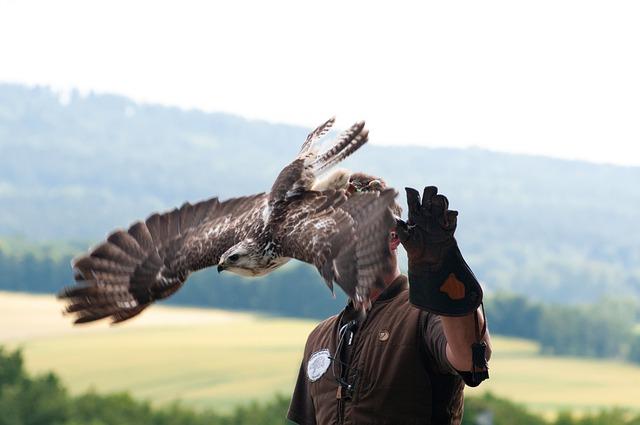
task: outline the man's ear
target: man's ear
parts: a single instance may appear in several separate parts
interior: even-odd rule
[[[389,245],[391,251],[395,251],[399,245],[400,244],[400,240],[397,233],[395,229],[391,230]]]

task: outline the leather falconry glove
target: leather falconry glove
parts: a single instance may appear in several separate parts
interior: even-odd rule
[[[408,255],[408,273],[410,285],[409,294],[411,303],[417,307],[439,315],[450,316],[463,316],[474,312],[482,302],[483,292],[476,278],[462,257],[454,236],[456,228],[458,211],[448,210],[449,203],[445,196],[437,193],[438,189],[432,185],[424,188],[422,201],[417,190],[405,187],[408,206],[408,221],[397,220],[397,234]]]

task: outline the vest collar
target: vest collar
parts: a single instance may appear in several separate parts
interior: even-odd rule
[[[408,279],[404,274],[400,274],[397,278],[388,285],[378,297],[374,303],[375,304],[382,302],[386,302],[394,298],[404,290],[408,288]]]
[[[397,278],[388,285],[378,297],[373,304],[372,309],[375,305],[387,303],[398,295],[404,290],[408,289],[408,279],[404,274],[400,274]],[[345,308],[345,311],[349,311],[353,310],[353,302],[350,298]]]

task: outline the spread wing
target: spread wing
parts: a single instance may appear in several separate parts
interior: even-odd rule
[[[291,200],[276,226],[276,239],[280,242],[282,255],[294,258],[315,265],[332,291],[334,281],[355,301],[357,306],[366,306],[369,302],[369,295],[372,288],[384,286],[380,276],[389,270],[390,265],[389,260],[390,254],[389,243],[390,231],[396,224],[390,209],[397,193],[391,188],[380,192],[355,193],[348,198],[342,190],[330,190],[322,192],[309,191],[303,194],[297,199]]]
[[[266,206],[267,194],[261,194],[231,199],[221,202],[216,198],[193,204],[186,203],[180,208],[161,214],[153,214],[143,222],[137,222],[127,230],[117,230],[87,254],[73,260],[72,265],[75,272],[75,285],[66,287],[58,296],[68,301],[67,312],[76,314],[75,323],[83,323],[110,317],[114,323],[126,320],[138,314],[154,301],[170,296],[181,287],[191,272],[217,264],[221,255],[229,248],[263,225],[263,210]]]

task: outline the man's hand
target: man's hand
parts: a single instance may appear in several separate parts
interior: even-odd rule
[[[421,200],[418,191],[412,188],[405,188],[408,206],[408,221],[397,220],[397,234],[407,252],[410,268],[422,267],[435,270],[441,267],[444,255],[456,246],[454,235],[457,223],[458,211],[448,210],[448,199],[443,195],[437,193],[438,189],[434,186],[424,187],[423,195]]]
[[[445,196],[437,193],[437,187],[429,186],[424,189],[422,201],[418,192],[412,188],[406,188],[407,200],[409,210],[407,223],[398,220],[396,232],[408,255],[409,265],[410,300],[416,307],[445,316],[463,316],[475,311],[482,301],[482,291],[478,282],[462,257],[454,237],[458,213],[448,209],[449,203]]]

